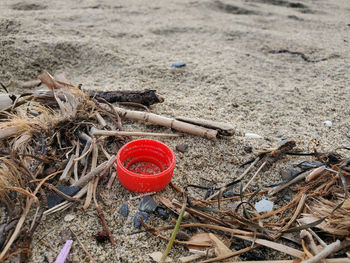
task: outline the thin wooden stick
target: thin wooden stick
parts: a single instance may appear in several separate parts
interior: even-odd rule
[[[177,134],[156,133],[144,132],[137,132],[119,131],[112,131],[100,130],[94,129],[91,134],[91,135],[96,136],[134,136],[141,137],[145,136],[164,137],[181,137],[184,135],[182,134],[177,133]]]
[[[259,168],[253,176],[243,188],[243,192],[246,190],[251,183],[256,177],[259,173],[265,166],[267,164],[267,160],[264,161],[264,162]]]
[[[208,139],[215,139],[218,133],[216,130],[210,129],[180,121],[175,119],[162,116],[151,113],[145,112],[126,110],[115,106],[116,111],[119,113],[122,118],[133,119],[131,120],[147,121],[154,124],[167,127],[173,129],[190,134],[204,137]]]
[[[269,190],[268,194],[271,195],[273,195],[284,189],[293,184],[302,180],[306,177],[306,173],[303,173],[299,175],[285,184],[274,187],[273,188]]]
[[[90,261],[94,263],[96,262],[92,256],[88,251],[83,244],[80,239],[74,231],[73,233],[73,231],[69,226],[68,228],[74,236],[83,250],[87,255],[90,259]]]

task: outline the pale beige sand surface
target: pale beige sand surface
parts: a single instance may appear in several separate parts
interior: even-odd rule
[[[321,150],[331,150],[337,147],[349,145],[350,57],[350,2],[346,0],[309,0],[294,2],[283,0],[194,1],[182,0],[143,1],[137,0],[24,1],[0,0],[0,81],[7,85],[12,81],[33,79],[45,69],[53,74],[64,72],[74,85],[82,83],[84,89],[123,90],[155,89],[165,98],[165,102],[152,107],[152,112],[171,117],[179,116],[196,117],[233,123],[238,133],[232,138],[221,138],[215,141],[189,136],[182,138],[160,139],[174,149],[178,143],[189,144],[189,150],[183,154],[176,151],[177,163],[173,179],[176,184],[183,187],[187,184],[204,184],[203,178],[218,182],[228,182],[243,170],[238,165],[252,157],[244,151],[244,147],[251,146],[255,149],[271,146],[279,140],[277,135],[297,140],[298,147],[306,151],[311,150],[311,139],[318,139]],[[131,201],[131,213],[125,221],[118,213],[119,206],[128,200],[130,194],[117,183],[111,192],[102,192],[106,204],[104,208],[109,223],[117,242],[117,248],[112,248],[109,243],[103,245],[97,244],[93,236],[101,228],[94,209],[84,212],[78,207],[46,218],[42,223],[33,242],[33,253],[32,262],[43,262],[46,256],[53,257],[56,253],[44,246],[40,238],[57,250],[61,247],[59,233],[69,225],[78,233],[84,244],[98,262],[151,262],[147,254],[154,251],[164,250],[166,243],[145,234],[127,235],[133,231],[132,217],[137,209],[138,201]],[[282,167],[266,172],[252,184],[251,189],[281,180],[279,172]],[[125,130],[164,131],[168,130],[148,125],[128,122]],[[72,262],[89,262],[79,245],[74,245],[71,258]],[[169,255],[175,259],[188,253],[185,248],[178,246]],[[246,132],[256,133],[271,140],[251,139],[241,136]],[[308,57],[308,62],[300,55],[285,53],[270,53],[279,50],[300,51]],[[187,63],[186,67],[177,69],[170,66],[171,62],[182,61]],[[76,216],[72,222],[66,223],[62,219],[68,213]],[[154,225],[166,224],[152,215],[149,222]],[[164,195],[173,195],[172,189],[165,189]],[[332,127],[326,127],[323,122],[328,120],[332,122]]]

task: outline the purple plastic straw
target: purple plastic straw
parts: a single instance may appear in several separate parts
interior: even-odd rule
[[[73,241],[74,240],[67,240],[64,246],[57,257],[55,263],[64,263],[66,259],[67,258],[71,248]]]

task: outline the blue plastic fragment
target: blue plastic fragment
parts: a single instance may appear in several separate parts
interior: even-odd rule
[[[161,219],[166,220],[169,218],[169,215],[167,211],[165,211],[167,210],[161,207],[157,207],[156,212]]]
[[[136,228],[140,228],[142,224],[141,223],[140,218],[139,220],[139,215],[142,219],[142,220],[146,222],[148,218],[148,213],[144,212],[141,212],[139,211],[135,214],[134,219],[134,225]]]
[[[305,161],[297,165],[303,170],[306,170],[319,167],[325,164],[319,161]]]
[[[184,62],[175,62],[171,64],[171,67],[180,68],[186,66],[186,63]]]
[[[129,213],[128,205],[129,204],[123,203],[120,208],[119,212],[122,216],[127,217]]]
[[[141,201],[139,204],[139,210],[142,211],[150,213],[155,211],[157,207],[157,205],[154,200],[151,196],[145,196]]]
[[[47,199],[47,208],[49,209],[59,204],[63,201],[64,201],[64,198],[57,194],[53,192],[48,192],[46,193]],[[59,186],[55,188],[59,189],[58,190],[69,196],[73,196],[74,195],[78,192],[79,188],[75,186]]]

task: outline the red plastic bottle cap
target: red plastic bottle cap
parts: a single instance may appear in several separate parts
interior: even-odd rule
[[[159,141],[148,139],[141,139],[132,141],[126,144],[118,151],[117,158],[117,174],[120,182],[124,187],[130,191],[143,193],[144,192],[148,192],[159,191],[165,188],[171,180],[175,166],[175,154],[169,147]]]

